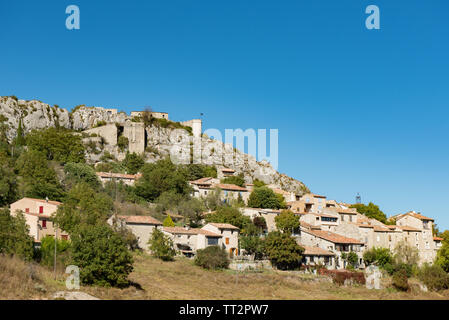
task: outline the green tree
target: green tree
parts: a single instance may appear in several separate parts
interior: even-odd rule
[[[41,239],[41,245],[40,249],[41,263],[48,266],[53,266],[54,264],[55,238],[51,236],[46,236]],[[56,239],[57,263],[58,265],[64,267],[69,264],[71,258],[70,255],[70,248],[71,244],[69,240],[60,239],[62,240]]]
[[[266,184],[262,181],[258,179],[254,179],[253,181],[254,187],[255,188],[266,186]]]
[[[249,235],[241,235],[239,240],[241,249],[245,250],[246,254],[250,255],[254,255],[254,259],[259,260],[263,258],[264,254],[264,242],[262,238],[258,235],[254,235],[253,234]]]
[[[370,249],[365,251],[363,255],[364,262],[369,265],[371,264],[375,264],[382,268],[384,268],[385,265],[394,263],[393,262],[393,258],[392,254],[388,248],[384,248],[380,247],[378,248],[374,247]]]
[[[79,162],[85,162],[85,149],[82,140],[82,136],[74,134],[66,129],[49,127],[51,128],[39,130],[34,130],[26,136],[26,140],[27,146],[31,149],[42,152],[46,156],[47,160],[55,160],[63,163],[72,162],[78,163]]]
[[[0,209],[0,254],[13,254],[21,257],[26,260],[31,260],[33,256],[33,239],[29,235],[29,229],[25,219],[22,213],[18,213],[14,216],[10,215],[10,211],[7,209]]]
[[[138,173],[143,166],[145,164],[144,159],[142,156],[135,153],[131,153],[127,152],[125,158],[122,163],[126,170],[129,174],[134,174]]]
[[[174,227],[175,225],[171,217],[169,216],[171,215],[166,215],[168,216],[164,219],[163,224],[164,227]]]
[[[442,268],[442,267],[437,264],[431,265],[426,263],[418,270],[418,278],[426,285],[429,290],[436,291],[444,290],[449,288],[449,276]]]
[[[347,262],[348,265],[350,269],[352,269],[356,267],[358,263],[358,257],[356,253],[352,251],[348,252],[350,253],[343,252],[341,256],[342,259]]]
[[[136,194],[148,201],[153,201],[166,191],[173,191],[177,193],[186,195],[190,193],[191,189],[187,181],[184,170],[171,162],[169,158],[157,161],[156,163],[148,163],[143,166],[141,171],[143,176],[136,182]]]
[[[262,233],[265,230],[267,230],[267,224],[265,218],[261,216],[257,216],[253,218],[253,223]]]
[[[215,166],[212,166],[200,164],[189,164],[185,166],[186,172],[186,176],[189,181],[191,181],[206,177],[210,177],[215,178],[217,177],[217,170]]]
[[[16,169],[23,178],[23,192],[24,196],[39,198],[43,198],[47,197],[54,200],[61,200],[64,195],[64,191],[57,177],[55,170],[50,167],[43,153],[35,150],[31,150],[22,153],[16,161]]]
[[[228,268],[229,264],[229,259],[227,254],[224,248],[221,248],[217,246],[210,246],[203,249],[198,249],[194,261],[195,264],[202,267],[206,269],[224,269]]]
[[[7,205],[13,202],[17,197],[17,179],[14,174],[13,170],[6,165],[2,165],[1,160],[0,161],[0,207]]]
[[[280,197],[271,189],[267,187],[258,187],[253,190],[250,195],[248,201],[248,207],[258,208],[262,208],[281,209],[286,207],[282,195],[278,195],[282,197]]]
[[[126,137],[122,135],[118,137],[117,145],[120,151],[122,152],[128,148],[129,144],[129,139]]]
[[[280,230],[285,233],[296,233],[299,229],[300,225],[300,221],[299,216],[295,215],[292,211],[288,210],[282,210],[280,214],[275,217],[275,221],[277,229]]]
[[[54,218],[57,224],[64,230],[71,234],[76,232],[75,231],[80,227],[84,225],[100,225],[105,223],[108,217],[112,214],[113,206],[113,202],[110,197],[103,193],[97,192],[85,183],[79,183],[70,190],[65,198],[63,203],[59,206]]]
[[[243,187],[245,183],[244,176],[242,172],[240,175],[226,177],[220,181],[223,183],[228,184],[232,184],[237,185]]]
[[[133,259],[125,244],[119,236],[107,225],[83,225],[72,237],[72,251],[73,258],[72,263],[80,268],[80,279],[83,284],[94,285],[123,287],[129,284],[127,277],[133,271]]]
[[[154,229],[148,243],[151,251],[152,255],[164,261],[172,261],[176,254],[173,244],[173,242],[168,235],[166,235],[158,229]]]
[[[274,231],[269,233],[265,240],[265,244],[264,246],[266,255],[267,255],[273,265],[277,268],[281,270],[287,270],[296,269],[300,266],[302,259],[302,255],[304,251],[303,247],[299,246],[294,237],[287,233],[282,233],[278,231]]]
[[[371,202],[367,205],[363,204],[355,204],[350,207],[352,208],[356,208],[357,212],[366,216],[369,218],[372,218],[377,220],[383,223],[387,223],[387,218],[385,214],[380,210],[378,206]]]
[[[252,225],[252,221],[251,221],[250,217],[244,215],[236,208],[232,207],[228,207],[222,206],[224,207],[219,207],[215,213],[209,214],[205,217],[207,223],[211,222],[218,223],[227,223],[235,226],[239,228],[241,233],[244,233],[246,228],[250,225]]]
[[[83,182],[87,183],[92,189],[98,190],[101,184],[96,174],[94,169],[90,166],[86,164],[82,163],[75,163],[69,162],[64,166],[64,170],[66,175],[65,182],[69,189],[74,185]]]
[[[442,246],[437,252],[436,263],[436,265],[440,266],[445,272],[449,272],[449,242],[445,241],[443,241]]]
[[[14,145],[17,147],[21,147],[25,145],[26,143],[26,141],[23,128],[23,122],[21,117],[19,120],[16,137],[14,141]]]
[[[404,240],[400,241],[400,243],[399,241],[394,250],[394,262],[397,264],[405,264],[410,266],[417,265],[419,260],[419,252],[417,248],[411,246]]]

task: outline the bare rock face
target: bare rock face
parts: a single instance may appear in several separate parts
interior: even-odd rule
[[[8,126],[6,133],[9,140],[12,140],[16,135],[20,119],[22,119],[22,125],[25,133],[29,132],[34,129],[40,129],[48,127],[60,127],[71,128],[68,110],[66,110],[56,106],[52,106],[36,100],[29,101],[16,99],[13,97],[0,97],[0,119],[2,116],[7,119],[4,123]]]
[[[113,109],[107,109],[100,107],[93,107],[79,106],[74,108],[72,112],[72,129],[77,130],[85,130],[94,127],[98,122],[114,123],[118,122],[119,123],[125,122],[129,117],[126,113],[122,112],[118,113]]]

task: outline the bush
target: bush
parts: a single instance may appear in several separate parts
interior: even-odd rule
[[[262,187],[258,187],[253,190],[250,195],[248,201],[248,207],[259,208],[264,208],[279,209],[286,208],[286,204],[282,195],[278,195],[271,189],[267,187],[263,186]]]
[[[345,270],[329,270],[325,268],[319,268],[317,272],[321,275],[326,275],[331,277],[334,283],[340,285],[344,285],[344,284],[346,280],[354,282],[360,284],[365,284],[366,280],[363,272],[356,272]]]
[[[395,271],[392,278],[392,283],[393,287],[401,291],[408,291],[409,289],[408,279],[406,270],[405,269],[401,269],[396,271]]]
[[[387,264],[391,266],[393,262],[393,257],[389,249],[387,248],[375,248],[375,247],[371,249],[364,252],[363,257],[364,261],[369,265],[371,264],[375,264],[384,269]]]
[[[46,236],[41,239],[40,258],[41,263],[47,266],[53,266],[54,262],[54,258],[55,240],[52,236]],[[70,258],[70,242],[67,240],[56,240],[57,256],[57,264],[64,267],[69,264]]]
[[[133,260],[131,255],[121,238],[107,225],[100,225],[98,226],[88,225],[82,227],[72,238],[73,258],[72,263],[80,268],[80,279],[83,284],[91,284],[105,286],[111,286],[122,287],[130,284],[127,278],[133,269]]]
[[[151,237],[148,243],[153,256],[160,259],[164,261],[172,261],[176,253],[175,249],[174,249],[172,240],[166,235],[158,229],[154,229]]]
[[[209,246],[208,248],[202,249],[197,250],[196,256],[194,260],[195,264],[202,267],[206,269],[224,269],[228,268],[230,262],[226,253],[225,249],[221,248],[217,246]]]
[[[122,135],[118,138],[117,145],[120,151],[123,152],[129,146],[129,142],[128,138]]]
[[[431,265],[425,264],[418,270],[418,278],[427,286],[429,290],[437,291],[447,289],[449,288],[449,275],[438,265]]]
[[[291,236],[287,233],[283,233],[276,231],[274,232],[270,232],[266,238],[264,247],[266,255],[267,255],[273,265],[277,268],[281,270],[287,270],[296,269],[300,266],[302,259],[302,254],[305,249],[298,245],[295,238]]]

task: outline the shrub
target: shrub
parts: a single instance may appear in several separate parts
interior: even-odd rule
[[[393,287],[401,291],[408,291],[409,289],[408,279],[406,270],[405,269],[401,269],[396,271],[395,271],[392,278],[392,283]]]
[[[438,265],[433,265],[425,264],[418,270],[418,278],[427,286],[429,290],[437,291],[447,289],[449,288],[449,275]]]
[[[393,258],[391,253],[389,249],[387,248],[375,248],[375,247],[371,249],[364,252],[363,257],[364,261],[369,265],[371,264],[375,264],[384,269],[387,264],[391,265],[393,262]]]
[[[300,266],[302,258],[302,254],[305,249],[298,245],[295,238],[287,233],[283,233],[276,231],[274,232],[270,232],[266,238],[264,248],[265,248],[265,252],[268,257],[273,265],[277,268],[281,270],[285,270],[296,269]]]
[[[87,225],[79,229],[79,232],[72,236],[73,256],[73,264],[80,268],[80,279],[83,284],[92,284],[104,286],[113,286],[122,287],[130,284],[127,278],[133,269],[133,260],[131,255],[123,241],[109,226],[105,225],[93,226],[95,225]]]
[[[41,259],[40,262],[45,265],[49,266],[53,266],[54,262],[54,258],[55,240],[52,236],[46,236],[41,239],[41,243],[40,254]],[[56,240],[57,256],[57,264],[64,266],[68,265],[70,260],[70,242],[67,240]]]
[[[123,152],[129,146],[129,142],[128,138],[122,135],[118,138],[117,145],[120,151]]]
[[[171,217],[169,216],[171,215],[166,215],[168,216],[164,219],[163,224],[164,227],[174,227],[175,225]]]
[[[229,264],[229,260],[225,249],[221,248],[217,246],[210,246],[206,248],[198,250],[194,262],[195,264],[202,267],[206,269],[224,269],[228,268]]]
[[[344,285],[344,284],[346,280],[351,281],[355,283],[361,284],[365,284],[366,280],[363,272],[357,272],[345,270],[329,270],[325,268],[320,268],[318,269],[317,269],[319,274],[322,275],[326,275],[331,277],[334,283],[340,285]]]
[[[166,235],[158,229],[154,229],[151,237],[148,243],[153,256],[160,259],[164,261],[172,261],[176,253],[175,249],[174,249],[172,240]]]

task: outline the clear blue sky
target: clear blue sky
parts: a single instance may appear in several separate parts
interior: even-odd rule
[[[212,0],[178,1],[0,1],[0,95],[15,95],[23,99],[36,99],[70,109],[79,104],[118,108],[127,112],[149,104],[156,110],[169,112],[173,120],[197,118],[200,112],[204,113],[205,128],[256,128],[279,128],[279,170],[304,182],[313,192],[350,203],[359,191],[363,202],[375,202],[388,215],[414,210],[435,218],[440,228],[449,229],[449,125],[449,0],[395,0],[283,1]],[[65,7],[71,4],[77,4],[81,11],[81,30],[70,31],[65,28]],[[372,3],[380,7],[381,30],[365,29],[365,8]]]

